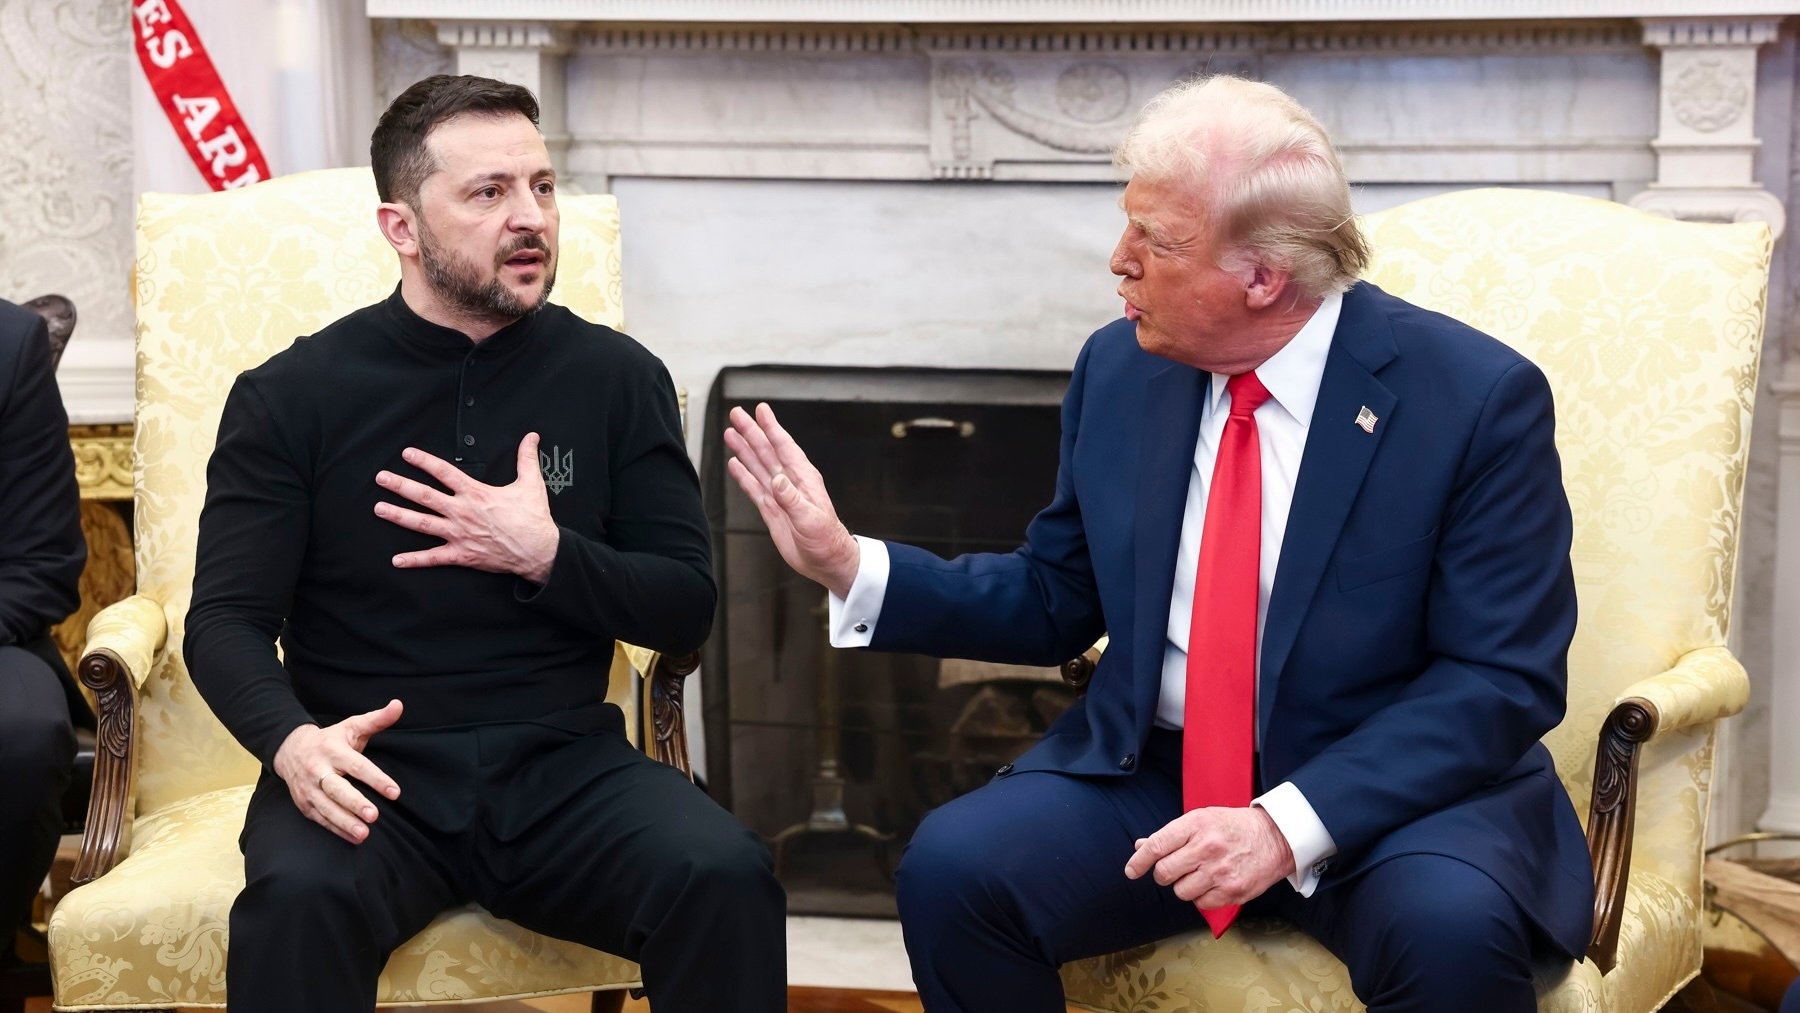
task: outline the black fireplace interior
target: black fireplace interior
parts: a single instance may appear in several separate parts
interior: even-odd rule
[[[725,474],[723,446],[708,438],[701,467],[721,590],[719,613],[702,667],[709,792],[773,846],[794,914],[893,915],[892,869],[904,844],[927,811],[987,781],[995,767],[1021,754],[1074,698],[1054,670],[828,648],[824,589],[792,573],[779,558],[755,509]],[[723,432],[728,409],[767,401],[820,471],[842,518],[857,534],[918,545],[945,556],[1016,548],[1031,517],[1051,499],[1056,469],[1060,402],[1070,377],[1067,372],[754,366],[723,369],[709,398],[707,433]]]

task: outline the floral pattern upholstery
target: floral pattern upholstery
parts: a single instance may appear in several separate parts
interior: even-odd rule
[[[385,298],[399,279],[396,258],[374,225],[377,194],[367,168],[295,174],[241,190],[197,196],[143,195],[136,222],[137,396],[134,462],[138,594],[102,612],[90,626],[90,647],[111,649],[126,665],[138,692],[130,853],[105,876],[66,895],[51,916],[50,941],[57,1008],[74,1010],[223,1005],[227,912],[244,879],[236,842],[258,763],[230,737],[198,696],[180,653],[208,461],[225,395],[237,374],[350,311]],[[530,933],[474,908],[447,912],[394,954],[380,980],[380,1001],[414,1003],[520,996],[637,984],[638,968],[621,958]],[[618,208],[610,195],[561,196],[561,250],[555,299],[588,320],[622,326]],[[620,647],[609,673],[609,699],[623,707],[635,742],[641,699],[635,687],[634,649]]]
[[[1547,373],[1556,396],[1559,449],[1575,521],[1572,555],[1581,612],[1571,654],[1568,714],[1545,740],[1584,823],[1590,803],[1597,734],[1615,702],[1636,695],[1652,700],[1663,720],[1639,756],[1636,832],[1617,967],[1603,976],[1590,961],[1539,983],[1540,1010],[1639,1013],[1657,1008],[1700,969],[1701,861],[1716,721],[1742,709],[1749,689],[1742,668],[1726,648],[1751,419],[1766,304],[1772,235],[1762,224],[1696,224],[1658,218],[1610,202],[1537,191],[1489,189],[1456,192],[1391,209],[1365,219],[1376,257],[1367,278],[1395,295],[1463,320],[1517,347]],[[1181,935],[1129,952],[1068,964],[1062,974],[1072,1003],[1112,1013],[1179,1011],[1306,1013],[1361,1010],[1340,962],[1302,933],[1277,922],[1246,924],[1214,942],[1207,934]]]

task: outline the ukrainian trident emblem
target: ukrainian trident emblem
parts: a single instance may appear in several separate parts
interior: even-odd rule
[[[540,467],[546,487],[553,493],[559,493],[573,484],[573,449],[565,453],[557,446],[553,445],[551,451],[546,453],[540,449],[539,456]]]

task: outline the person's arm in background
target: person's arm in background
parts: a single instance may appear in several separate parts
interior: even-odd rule
[[[78,581],[87,557],[80,522],[79,490],[68,434],[68,419],[51,369],[46,324],[34,314],[5,305],[0,321],[18,314],[29,317],[17,332],[0,337],[0,645],[22,645],[43,636],[52,625],[71,614],[79,604]]]

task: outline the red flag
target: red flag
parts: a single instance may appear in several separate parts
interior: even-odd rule
[[[148,82],[197,169],[214,190],[241,187],[270,177],[270,170],[253,135],[243,119],[178,0],[137,0],[133,5],[136,52]]]

